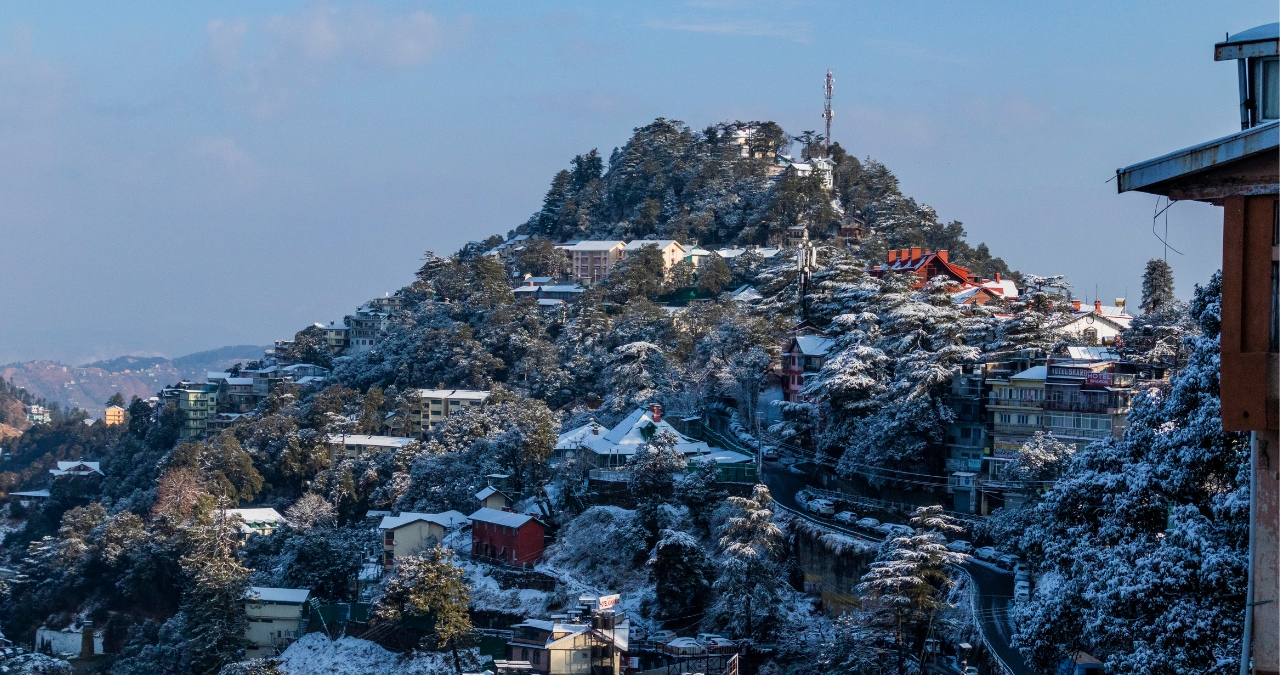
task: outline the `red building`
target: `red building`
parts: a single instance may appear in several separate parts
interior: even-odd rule
[[[542,556],[544,548],[545,525],[531,515],[487,508],[481,508],[467,518],[472,522],[472,554],[477,557],[488,558],[501,563],[517,566],[531,565]]]
[[[787,401],[800,401],[800,393],[805,384],[806,376],[810,376],[820,371],[824,364],[829,351],[834,344],[834,339],[818,335],[796,335],[789,339],[782,353],[779,373],[783,391],[783,398]]]
[[[924,286],[927,281],[937,276],[947,276],[962,286],[975,285],[980,282],[969,269],[950,263],[948,259],[949,252],[945,250],[934,251],[912,248],[888,251],[887,262],[867,271],[871,276],[879,278],[890,272],[902,275],[912,274],[920,278],[912,285],[917,288]]]

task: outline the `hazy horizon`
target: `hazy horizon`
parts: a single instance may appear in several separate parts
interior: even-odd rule
[[[573,2],[494,8],[456,2],[127,4],[12,2],[0,7],[0,257],[0,310],[7,327],[0,363],[47,359],[74,365],[128,354],[174,357],[228,345],[271,343],[315,321],[338,321],[362,302],[410,283],[423,251],[452,252],[465,242],[512,230],[538,208],[553,175],[576,154],[597,148],[606,155],[654,117],[678,118],[696,128],[728,120],[772,119],[792,133],[821,128],[822,78],[829,67],[836,76],[834,138],[853,155],[881,160],[899,177],[904,194],[935,207],[941,220],[963,220],[972,244],[984,241],[1014,268],[1043,275],[1066,274],[1078,296],[1138,299],[1144,262],[1164,252],[1151,232],[1154,196],[1115,193],[1114,169],[1239,130],[1234,63],[1214,63],[1212,45],[1224,35],[1276,20],[1275,3],[1077,3],[1068,8],[999,3],[971,7],[909,1],[888,7],[724,1],[616,7]],[[1221,211],[1199,203],[1178,203],[1169,213],[1170,259],[1182,299],[1220,266]]]

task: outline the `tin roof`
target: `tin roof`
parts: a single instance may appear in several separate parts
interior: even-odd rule
[[[1216,139],[1179,150],[1117,170],[1118,192],[1139,191],[1155,194],[1168,194],[1168,182],[1197,174],[1235,162],[1266,153],[1274,154],[1280,146],[1280,121],[1271,121]],[[1275,193],[1276,185],[1263,186],[1261,194]],[[1231,194],[1245,194],[1239,191]]]
[[[1252,28],[1233,35],[1228,35],[1225,41],[1215,44],[1215,60],[1218,61],[1277,55],[1277,44],[1280,40],[1280,23],[1271,23]]]
[[[310,594],[309,589],[298,589],[263,587],[250,587],[246,593],[246,599],[267,602],[287,604],[302,604],[306,602]]]
[[[537,520],[532,515],[503,511],[487,508],[480,508],[468,517],[469,520],[489,523],[497,525],[515,528],[519,528],[532,520]]]

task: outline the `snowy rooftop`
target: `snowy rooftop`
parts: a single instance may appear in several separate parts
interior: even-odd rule
[[[382,447],[399,448],[414,442],[415,438],[384,436],[380,436],[356,434],[330,434],[325,438],[327,444],[344,444]]]
[[[1037,380],[1045,380],[1047,377],[1047,366],[1034,366],[1012,376],[1010,379]]]
[[[47,488],[42,490],[19,492],[10,492],[8,496],[39,498],[46,498],[50,497],[50,492]]]
[[[598,437],[608,432],[607,428],[592,420],[586,424],[567,432],[560,434],[557,442],[556,449],[569,449],[578,447],[585,443],[590,437],[594,436]]]
[[[634,240],[623,247],[623,251],[636,251],[647,246],[654,246],[664,249],[673,244],[679,247],[683,250],[684,246],[675,240]]]
[[[727,450],[713,450],[710,454],[693,457],[691,461],[700,462],[716,461],[721,464],[730,464],[749,463],[754,462],[754,458],[744,454]]]
[[[466,518],[472,521],[484,522],[507,527],[518,528],[532,520],[536,520],[533,516],[526,514],[516,513],[487,508],[481,508]]]
[[[238,515],[247,523],[287,522],[285,518],[273,508],[245,508],[243,509],[227,509],[226,513],[229,515]]]
[[[448,389],[418,389],[419,396],[425,398],[441,398],[471,400],[485,400],[490,396],[490,391],[480,390]]]
[[[735,300],[741,302],[752,302],[763,298],[762,294],[750,285],[743,285],[731,293],[731,297]]]
[[[795,337],[797,347],[802,355],[826,355],[834,343],[834,339],[813,335],[804,335]]]
[[[1106,347],[1072,346],[1067,348],[1069,357],[1073,360],[1086,361],[1091,361],[1114,360],[1118,359],[1118,355],[1113,349]]]
[[[755,249],[741,248],[725,248],[716,250],[715,253],[721,257],[727,259],[735,258],[751,250],[763,257],[767,259],[775,256],[780,252],[780,248],[770,248],[760,247]]]
[[[310,594],[309,589],[299,589],[264,587],[249,587],[246,593],[246,599],[266,602],[288,604],[302,604],[306,602]]]
[[[475,495],[476,499],[483,500],[495,494],[503,494],[498,490],[490,486],[483,489]]]
[[[609,251],[626,244],[622,241],[606,240],[584,240],[571,245],[560,245],[556,247],[568,251]]]
[[[404,512],[397,516],[388,515],[383,517],[378,527],[383,530],[395,529],[414,522],[423,521],[438,524],[446,528],[465,523],[468,517],[460,512],[452,510],[439,513],[426,513]]]

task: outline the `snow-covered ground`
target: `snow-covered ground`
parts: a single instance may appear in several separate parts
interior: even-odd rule
[[[281,656],[281,670],[288,675],[449,675],[455,672],[452,653],[417,652],[403,655],[390,652],[373,642],[349,637],[331,640],[322,633],[309,633],[291,645]],[[472,649],[459,652],[464,671],[477,672],[482,664],[477,650]]]

